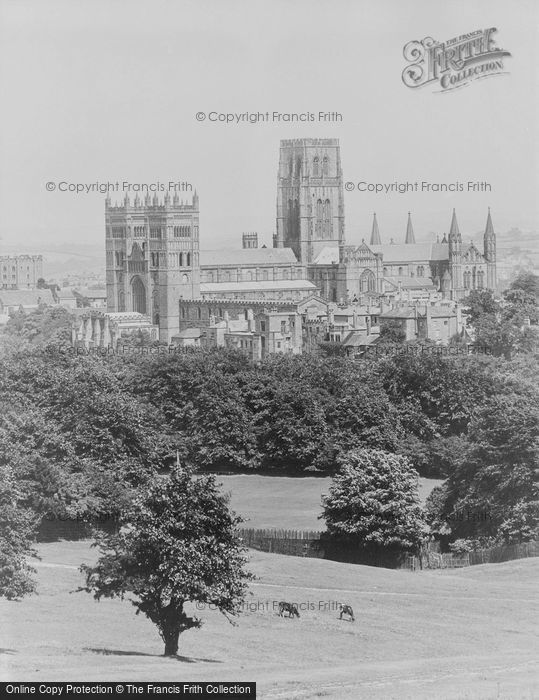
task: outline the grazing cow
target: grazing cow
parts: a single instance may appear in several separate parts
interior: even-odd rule
[[[300,615],[296,605],[292,603],[284,602],[279,602],[279,616],[284,617],[284,613],[287,612],[289,617],[300,617]]]
[[[343,615],[348,615],[350,619],[350,621],[354,622],[355,620],[353,610],[351,606],[347,604],[341,603],[340,602],[339,607],[340,612],[339,619],[342,619]]]

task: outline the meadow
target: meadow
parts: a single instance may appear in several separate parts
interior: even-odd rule
[[[180,636],[180,658],[166,660],[156,628],[127,602],[105,600],[97,603],[88,594],[73,592],[82,582],[79,563],[93,561],[97,554],[88,541],[40,544],[41,561],[37,562],[38,594],[18,602],[0,601],[0,677],[11,681],[112,680],[165,681],[256,680],[260,698],[303,699],[307,698],[430,699],[535,698],[539,693],[539,600],[537,588],[539,560],[531,559],[450,571],[408,572],[252,552],[249,567],[259,578],[253,585],[237,626],[230,625],[220,613],[205,609],[193,611],[204,620],[203,628]],[[280,619],[274,607],[281,599],[298,603],[301,619]],[[356,613],[356,623],[338,620],[337,602],[351,603]]]
[[[223,490],[231,494],[230,504],[232,508],[246,520],[244,526],[252,528],[274,528],[317,530],[325,530],[325,522],[317,518],[321,513],[321,496],[328,492],[331,481],[330,477],[291,477],[254,474],[222,475],[218,474],[217,479],[223,486]],[[431,490],[443,481],[433,479],[419,478],[419,496],[423,503]]]

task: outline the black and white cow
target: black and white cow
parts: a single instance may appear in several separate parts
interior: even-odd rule
[[[300,617],[300,615],[296,605],[295,604],[282,601],[279,604],[279,616],[284,617],[284,613],[287,612],[289,617]]]
[[[340,613],[339,617],[342,621],[343,615],[348,615],[350,619],[354,623],[355,619],[352,607],[348,604],[340,603],[339,606]]]

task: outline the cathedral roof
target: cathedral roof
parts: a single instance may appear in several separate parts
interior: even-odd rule
[[[384,263],[416,262],[447,260],[449,256],[448,244],[438,243],[407,243],[403,244],[393,244],[375,245],[369,246],[374,253],[382,254]]]
[[[436,289],[430,277],[418,277],[406,276],[384,276],[384,280],[395,287],[397,289],[400,282],[401,289]]]
[[[315,291],[317,286],[312,282],[304,279],[298,280],[279,280],[257,281],[225,282],[200,283],[200,289],[201,293],[218,293],[258,291],[284,291],[303,290],[305,289]]]
[[[312,264],[323,265],[328,265],[339,262],[339,250],[337,246],[332,247],[328,246],[323,248],[314,260]]]
[[[200,251],[200,263],[201,267],[215,267],[223,265],[253,265],[276,264],[286,264],[297,263],[297,258],[291,248],[241,248],[239,249],[231,249]]]

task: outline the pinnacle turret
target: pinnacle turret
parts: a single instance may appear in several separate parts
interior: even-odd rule
[[[405,242],[407,244],[415,244],[415,237],[413,229],[413,227],[411,219],[411,214],[412,213],[408,212],[408,217]]]
[[[381,245],[381,241],[378,224],[376,216],[376,213],[374,213],[373,218],[372,230],[371,234],[370,243],[372,245]]]

